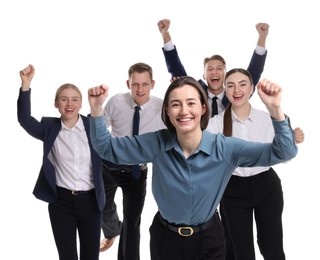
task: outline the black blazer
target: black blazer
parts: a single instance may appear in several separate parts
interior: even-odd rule
[[[21,91],[21,87],[20,90],[17,104],[18,110],[18,120],[21,126],[33,137],[43,141],[43,160],[39,175],[33,191],[35,197],[46,202],[51,203],[55,201],[57,196],[56,185],[56,178],[54,166],[48,158],[49,153],[61,128],[61,122],[60,118],[54,117],[43,117],[40,122],[31,116],[31,100],[30,102],[31,91]],[[105,203],[105,196],[104,187],[101,170],[101,159],[92,147],[90,140],[90,134],[89,119],[81,114],[83,120],[89,143],[91,155],[94,183],[97,202],[100,210],[103,210]]]
[[[166,63],[168,72],[173,76],[171,77],[176,77],[187,76],[187,73],[179,57],[178,52],[176,46],[174,49],[170,51],[166,51],[162,48]],[[254,89],[255,85],[259,82],[261,75],[263,72],[267,53],[263,55],[259,55],[254,51],[247,69],[250,73],[252,77]],[[207,84],[202,80],[200,78],[198,81],[201,85],[207,94],[208,94],[208,88]],[[227,107],[229,103],[228,99],[227,98],[225,94],[222,100],[222,101],[222,102],[225,107]]]

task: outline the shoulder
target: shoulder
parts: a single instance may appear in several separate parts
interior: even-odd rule
[[[214,116],[214,117],[209,118],[208,126],[207,126],[206,130],[213,133],[218,133],[222,131],[223,126],[223,122],[224,112],[223,112],[219,114]]]
[[[149,100],[146,104],[146,107],[148,107],[148,109],[152,108],[152,110],[157,110],[157,111],[162,109],[163,101],[161,98],[154,96],[150,95],[150,99]]]
[[[130,104],[131,96],[131,94],[129,93],[118,93],[110,97],[105,106],[105,108],[111,109],[117,107],[119,108],[118,104]],[[116,104],[117,106],[114,105]]]
[[[84,121],[89,121],[89,116],[87,116],[80,114],[81,119]]]
[[[267,112],[263,110],[254,108],[252,106],[251,111],[251,113],[257,118],[263,119],[264,120],[269,119],[267,120],[271,120],[270,114]]]
[[[122,101],[129,100],[131,98],[131,94],[128,92],[126,93],[118,93],[114,95],[109,98],[108,102],[113,102]]]
[[[163,101],[164,100],[160,98],[152,95],[150,95],[150,102],[154,104],[158,104],[162,105]]]
[[[61,126],[61,119],[57,117],[42,117],[41,119],[41,123],[45,129],[54,128],[58,128],[56,127],[60,128]]]
[[[51,122],[60,122],[61,119],[57,117],[42,117],[41,121],[50,123]]]

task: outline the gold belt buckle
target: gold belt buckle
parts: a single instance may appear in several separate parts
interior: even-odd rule
[[[179,235],[186,237],[187,237],[191,236],[194,232],[194,231],[192,227],[179,227],[178,230]],[[188,233],[184,233],[187,231],[188,231]]]

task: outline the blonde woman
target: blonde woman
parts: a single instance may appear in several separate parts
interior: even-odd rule
[[[31,82],[35,73],[34,65],[30,65],[20,71],[22,83],[19,93],[18,104],[18,121],[28,134],[43,142],[43,163],[33,193],[39,199],[48,203],[49,215],[53,233],[60,260],[79,260],[77,250],[77,233],[79,234],[80,250],[80,260],[98,260],[100,240],[102,211],[105,203],[105,198],[101,170],[101,160],[93,149],[89,140],[89,123],[88,118],[80,114],[82,103],[82,96],[80,91],[75,85],[67,83],[57,89],[54,104],[60,114],[60,117],[44,117],[39,121],[31,115]]]

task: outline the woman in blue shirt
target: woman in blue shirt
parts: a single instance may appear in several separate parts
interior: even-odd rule
[[[199,84],[194,78],[186,76],[179,78],[171,83],[166,92],[162,109],[162,118],[167,128],[159,131],[132,137],[113,138],[105,125],[102,105],[108,95],[108,87],[104,85],[90,88],[88,92],[91,110],[90,127],[91,138],[94,148],[103,159],[120,164],[126,163],[130,164],[153,163],[152,192],[159,209],[150,228],[150,247],[152,260],[160,260],[180,259],[189,260],[202,259],[221,260],[225,258],[225,248],[223,228],[216,210],[228,182],[233,172],[237,167],[266,166],[277,164],[295,157],[297,153],[293,131],[280,106],[282,88],[266,79],[257,84],[258,93],[272,116],[275,133],[275,137],[272,143],[254,143],[231,137],[225,137],[221,134],[212,134],[206,131],[209,117],[209,112],[206,95]]]

